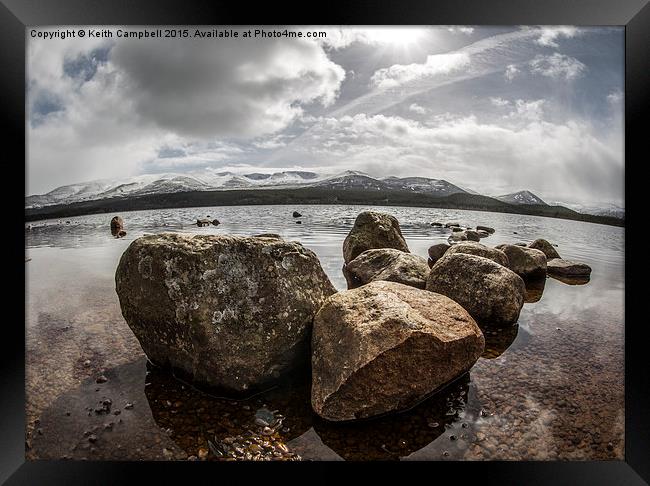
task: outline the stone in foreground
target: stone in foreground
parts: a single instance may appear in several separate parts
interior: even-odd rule
[[[392,248],[409,253],[409,249],[405,240],[402,235],[399,223],[396,218],[389,214],[371,211],[364,211],[357,216],[353,227],[345,239],[343,245],[343,252],[345,264],[349,262],[365,251],[371,249],[388,248]]]
[[[591,267],[583,263],[578,263],[558,258],[554,258],[548,262],[547,267],[548,274],[552,276],[569,277],[567,278],[576,277],[589,277],[591,273]]]
[[[476,320],[482,324],[507,325],[517,322],[525,297],[525,285],[522,278],[507,268],[487,258],[461,253],[452,253],[444,256],[433,266],[427,279],[426,290],[445,295],[461,305]]]
[[[453,254],[460,253],[474,255],[484,257],[489,259],[507,268],[509,263],[507,257],[504,252],[495,248],[491,248],[479,243],[473,242],[461,242],[455,245],[454,245],[448,250],[447,254]]]
[[[531,243],[528,247],[530,248],[539,250],[543,252],[548,260],[557,258],[561,258],[559,254],[555,249],[551,243],[544,239],[537,239]]]
[[[194,382],[237,392],[242,392],[273,381],[296,364],[307,361],[309,354],[309,341],[313,317],[327,297],[336,292],[314,253],[295,242],[287,242],[282,239],[208,235],[168,234],[143,236],[134,241],[122,255],[116,273],[116,288],[123,316],[150,360],[155,364],[176,369]]]
[[[328,299],[314,319],[312,343],[312,408],[322,417],[331,421],[345,421],[372,417],[410,408],[446,384],[469,371],[484,350],[484,337],[476,323],[461,306],[444,296],[392,282],[375,281],[357,289],[337,293]]]
[[[517,245],[503,244],[495,247],[505,253],[508,258],[509,264],[509,268],[517,274],[524,278],[536,278],[545,275],[547,270],[547,260],[545,255],[542,251]]]
[[[348,288],[354,288],[376,280],[397,282],[424,290],[426,278],[429,272],[429,267],[426,260],[422,257],[394,249],[374,249],[363,252],[353,260],[345,265],[348,279]]]
[[[428,261],[429,267],[433,266],[437,260],[441,258],[450,247],[449,243],[440,243],[431,246],[428,250]]]

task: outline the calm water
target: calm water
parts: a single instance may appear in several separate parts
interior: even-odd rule
[[[145,211],[122,213],[128,235],[121,240],[111,237],[109,225],[112,214],[36,222],[26,227],[27,316],[26,329],[27,455],[31,458],[126,459],[182,459],[208,452],[208,460],[217,457],[220,441],[240,443],[259,434],[255,419],[284,419],[276,440],[304,459],[351,460],[378,459],[434,460],[533,459],[622,459],[624,438],[624,308],[624,228],[538,217],[457,210],[332,205],[328,206],[244,206]],[[114,273],[120,256],[132,240],[144,234],[168,231],[209,234],[238,234],[277,233],[289,240],[297,240],[316,253],[335,287],[344,290],[342,243],[360,210],[381,210],[397,216],[412,253],[426,257],[429,245],[446,240],[449,230],[429,226],[432,221],[493,226],[497,233],[481,241],[491,246],[502,243],[529,242],[540,236],[556,244],[561,257],[590,264],[592,279],[585,285],[569,285],[547,278],[539,300],[524,305],[518,325],[502,330],[485,329],[486,351],[469,373],[411,411],[370,422],[344,426],[325,423],[310,411],[308,378],[296,377],[292,383],[240,402],[209,396],[148,365],[140,346],[121,316],[114,286]],[[196,228],[196,218],[218,218],[222,225]],[[111,399],[110,413],[95,413],[99,401]],[[290,214],[296,209],[304,215],[299,225]],[[103,373],[109,380],[99,385],[94,380]]]

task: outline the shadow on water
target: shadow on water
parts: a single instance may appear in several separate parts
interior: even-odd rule
[[[481,329],[485,338],[485,348],[481,358],[494,359],[500,356],[510,347],[517,337],[519,329],[519,325],[517,324],[505,326],[506,327],[481,324]]]

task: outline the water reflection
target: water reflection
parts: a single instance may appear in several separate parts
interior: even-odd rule
[[[524,279],[525,287],[525,294],[524,303],[533,303],[538,302],[541,298],[543,294],[546,282],[546,275],[534,277]]]
[[[494,359],[500,356],[510,347],[517,337],[519,329],[519,325],[517,324],[506,326],[494,326],[482,324],[481,329],[485,338],[485,349],[481,357],[488,359]]]
[[[567,277],[562,276],[553,275],[549,277],[568,285],[584,285],[590,282],[590,276]]]

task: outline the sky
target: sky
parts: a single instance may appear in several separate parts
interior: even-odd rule
[[[27,194],[41,194],[63,185],[100,179],[123,179],[140,174],[232,171],[238,173],[301,170],[332,173],[353,169],[377,177],[436,177],[481,194],[496,195],[528,189],[547,201],[624,204],[624,29],[615,27],[524,26],[321,27],[294,27],[301,32],[325,31],[327,37],[126,39],[115,37],[119,27],[110,27],[113,38],[33,38],[27,30]],[[51,27],[37,32],[54,32],[65,27]]]

